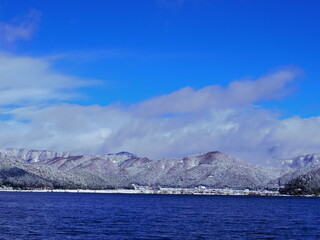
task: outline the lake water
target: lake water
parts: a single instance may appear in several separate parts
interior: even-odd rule
[[[320,239],[320,198],[278,197],[215,196],[173,195],[149,195],[105,194],[53,193],[38,193],[0,192],[0,239]]]

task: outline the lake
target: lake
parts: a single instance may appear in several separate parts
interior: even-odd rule
[[[7,192],[0,192],[0,239],[320,239],[320,198],[284,197],[225,196],[166,195],[114,194],[49,193]]]

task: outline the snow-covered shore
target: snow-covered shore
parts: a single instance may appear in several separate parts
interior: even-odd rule
[[[42,192],[65,193],[88,193],[121,194],[170,194],[183,195],[181,194],[188,195],[225,195],[248,196],[288,196],[286,195],[282,195],[277,191],[270,191],[264,190],[260,191],[256,190],[250,190],[246,189],[244,190],[222,189],[193,188],[162,188],[158,189],[144,188],[140,187],[136,189],[119,189],[101,190],[79,189],[74,190],[72,189],[40,189],[20,190],[9,188],[0,188],[0,191],[12,192]]]

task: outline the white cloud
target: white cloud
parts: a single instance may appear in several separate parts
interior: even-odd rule
[[[314,117],[306,119],[300,117],[296,116],[291,118],[285,119],[278,122],[274,126],[265,140],[266,142],[270,142],[277,146],[273,149],[276,155],[280,155],[283,157],[291,157],[308,153],[313,153],[320,152],[320,117]]]
[[[288,86],[296,77],[299,71],[298,69],[284,70],[285,69],[264,76],[256,80],[240,80],[231,82],[226,88],[216,85],[208,86],[198,90],[195,90],[189,87],[184,88],[169,94],[160,96],[143,102],[134,106],[135,110],[138,114],[151,116],[156,115],[186,113],[190,113],[202,111],[206,111],[210,108],[222,108],[240,106],[262,100],[274,99],[284,95]]]
[[[58,73],[51,68],[50,64],[47,60],[39,58],[23,57],[14,56],[0,51],[0,106],[9,105],[24,105],[40,103],[44,103],[50,101],[59,101],[74,98],[76,94],[74,89],[92,84],[96,84],[98,81],[90,80],[85,80],[70,76],[65,75]]]
[[[6,45],[7,44],[11,44],[19,40],[29,40],[33,35],[37,27],[39,19],[41,15],[41,13],[40,12],[35,10],[31,10],[28,14],[22,17],[14,19],[13,21],[9,23],[5,22],[0,22],[0,45],[2,44]]]
[[[129,151],[139,155],[152,157],[181,156],[193,153],[219,150],[255,163],[265,164],[269,161],[273,162],[279,158],[314,152],[320,149],[320,117],[305,119],[296,117],[280,120],[278,114],[254,105],[257,101],[277,98],[286,94],[288,86],[296,77],[296,70],[282,69],[254,80],[239,80],[232,82],[225,88],[216,85],[197,90],[187,88],[125,107],[112,105],[106,106],[93,105],[89,106],[82,106],[74,104],[65,104],[62,100],[68,97],[65,93],[70,88],[87,84],[84,80],[55,73],[51,68],[49,63],[42,59],[9,56],[2,54],[0,58],[0,107],[2,104],[0,127],[0,147],[9,147],[46,149],[79,153],[99,154],[111,152]],[[62,101],[55,104],[42,104],[49,99]],[[21,105],[15,108],[9,108],[3,103]]]
[[[7,147],[24,147],[40,149],[47,149],[80,153],[97,153],[101,154],[109,152],[129,151],[144,156],[159,157],[172,156],[182,156],[193,153],[219,150],[255,163],[265,164],[269,161],[274,164],[277,159],[312,152],[317,152],[320,147],[320,118],[303,119],[295,117],[278,121],[277,114],[254,106],[219,110],[212,109],[205,113],[195,116],[178,116],[167,118],[160,118],[138,117],[128,110],[110,106],[106,107],[98,106],[84,106],[63,104],[42,108],[23,108],[6,111],[15,117],[11,120],[2,122],[0,126],[1,136],[0,145]]]

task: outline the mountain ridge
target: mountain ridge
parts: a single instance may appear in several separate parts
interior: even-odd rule
[[[0,149],[1,170],[0,177],[0,183],[10,185],[10,180],[13,186],[35,187],[42,186],[49,188],[68,188],[75,189],[79,188],[88,189],[132,188],[133,185],[171,187],[192,187],[203,186],[215,188],[250,189],[274,189],[285,188],[286,184],[294,179],[311,172],[319,164],[318,155],[306,155],[304,159],[300,157],[294,158],[280,169],[254,165],[217,151],[194,154],[181,158],[167,158],[153,159],[145,157],[140,157],[128,152],[121,152],[113,154],[95,155],[80,155],[63,152],[57,152],[45,150],[11,149]],[[17,178],[14,173],[20,174]]]

